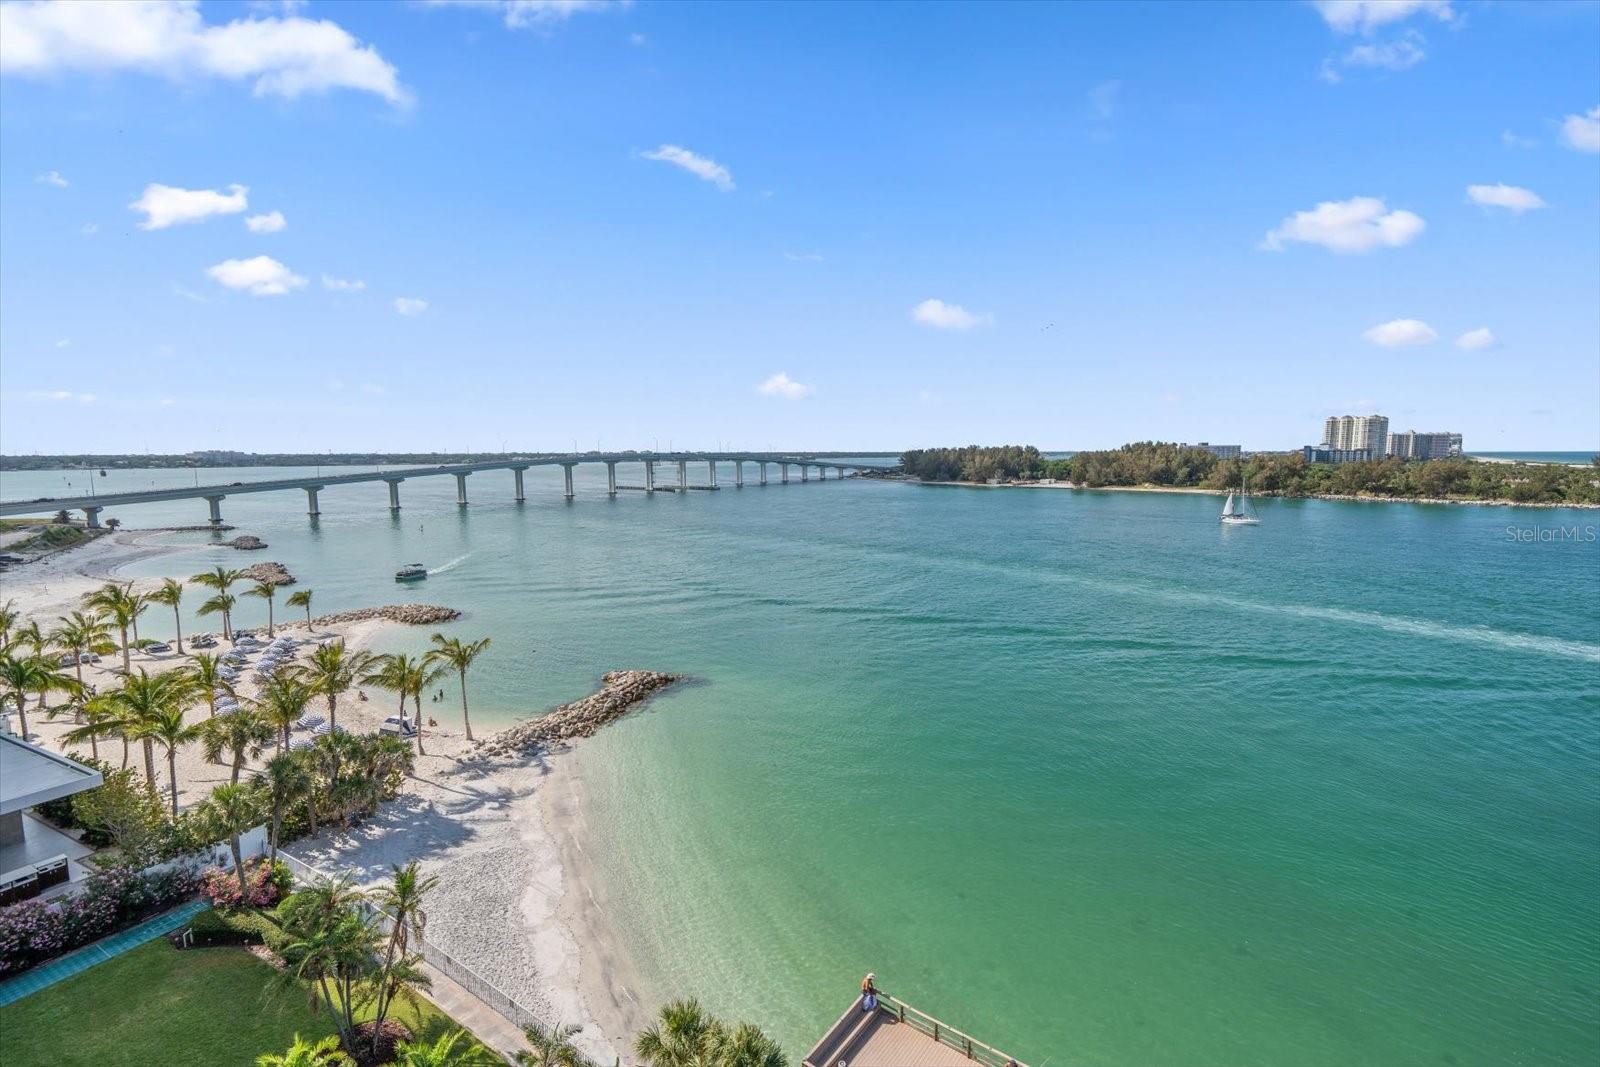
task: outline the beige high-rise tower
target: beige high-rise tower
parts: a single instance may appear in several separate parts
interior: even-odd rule
[[[1327,448],[1340,451],[1367,450],[1373,458],[1381,458],[1386,455],[1389,432],[1389,419],[1380,415],[1358,416],[1345,415],[1326,418],[1323,443]]]

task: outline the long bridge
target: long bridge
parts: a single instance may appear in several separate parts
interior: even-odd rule
[[[745,464],[758,466],[758,485],[769,485],[769,467],[778,467],[780,484],[789,484],[791,468],[798,468],[800,482],[808,482],[813,469],[823,481],[831,469],[841,478],[864,469],[886,469],[894,465],[852,462],[862,460],[898,460],[897,453],[661,452],[536,454],[477,462],[265,480],[115,493],[0,501],[0,517],[37,514],[47,511],[83,511],[88,527],[99,527],[101,511],[106,507],[187,499],[206,500],[212,526],[223,525],[221,502],[232,495],[300,489],[306,493],[310,517],[319,516],[319,492],[330,486],[382,481],[388,483],[390,510],[400,511],[400,484],[411,478],[449,476],[456,478],[458,506],[467,507],[467,477],[480,472],[507,470],[513,473],[514,501],[524,502],[524,472],[535,466],[561,466],[564,470],[565,499],[574,499],[573,469],[583,464],[605,464],[608,495],[614,496],[621,490],[684,492],[693,489],[718,489],[718,463],[734,465],[734,487],[745,486]],[[617,478],[618,464],[642,464],[643,479],[640,485],[619,485]],[[707,483],[690,485],[689,464],[707,465]],[[676,478],[658,482],[657,464],[676,468]]]

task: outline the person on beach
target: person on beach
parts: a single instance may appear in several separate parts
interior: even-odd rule
[[[862,981],[861,985],[862,1005],[862,1010],[868,1013],[877,1009],[878,993],[875,986],[875,974],[869,972]]]

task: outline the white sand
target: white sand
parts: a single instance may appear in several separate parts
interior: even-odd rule
[[[588,883],[593,874],[584,851],[581,795],[569,752],[506,763],[462,762],[458,757],[467,747],[452,698],[424,709],[439,725],[425,731],[423,754],[402,796],[363,825],[293,843],[286,851],[326,873],[349,869],[363,885],[387,881],[393,866],[415,860],[440,881],[427,897],[427,940],[545,1020],[583,1026],[574,1043],[598,1061],[609,1063],[625,1050],[648,1014],[632,992],[638,988]],[[184,551],[150,543],[161,534],[121,531],[0,576],[0,601],[14,597],[23,621],[34,616],[47,630],[61,614],[80,608],[79,599],[131,562]],[[179,805],[194,804],[229,777],[230,768],[206,763],[198,746],[187,746],[178,757]],[[393,694],[371,690],[365,703],[348,694],[339,701],[338,722],[354,732],[373,731],[397,706]],[[353,648],[368,647],[393,623],[371,620],[316,629],[315,637],[340,635]],[[70,714],[53,720],[29,707],[31,739],[55,749],[72,726]],[[116,687],[120,652],[84,669],[84,680],[105,689]],[[188,657],[132,654],[132,665],[154,672],[179,667]],[[156,773],[165,798],[167,785],[165,757],[157,746]],[[101,745],[100,758],[121,762],[120,742]],[[295,636],[306,635],[302,620],[277,627]],[[142,769],[142,752],[134,746],[128,765]],[[204,703],[189,713],[192,722],[207,716]],[[141,579],[135,588],[154,587],[157,579]]]

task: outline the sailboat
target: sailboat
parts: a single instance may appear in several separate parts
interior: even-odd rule
[[[1221,524],[1229,526],[1258,525],[1260,521],[1249,502],[1246,477],[1241,466],[1241,485],[1237,500],[1234,493],[1230,491],[1225,503],[1220,519]]]

